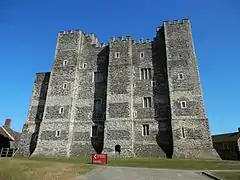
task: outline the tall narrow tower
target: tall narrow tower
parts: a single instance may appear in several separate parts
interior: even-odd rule
[[[164,22],[164,32],[166,49],[166,53],[168,77],[171,112],[172,120],[171,119],[173,138],[173,157],[196,158],[214,158],[219,157],[213,148],[211,136],[209,129],[209,125],[208,120],[205,114],[205,108],[204,108],[202,91],[200,83],[198,68],[192,37],[191,26],[189,20],[187,19],[181,22],[175,21],[172,25],[168,22]]]
[[[109,49],[109,55],[108,78],[107,100],[106,115],[105,129],[104,146],[104,152],[110,154],[115,152],[118,153],[118,152],[125,156],[131,156],[134,154],[133,143],[133,118],[132,105],[133,107],[132,98],[132,62],[132,41],[129,36],[125,41],[120,36],[118,40],[111,39]]]

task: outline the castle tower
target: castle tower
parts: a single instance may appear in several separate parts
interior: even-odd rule
[[[35,79],[33,87],[32,94],[27,120],[23,127],[20,139],[18,154],[25,156],[30,156],[34,151],[36,147],[37,142],[39,133],[39,129],[42,121],[44,110],[46,102],[46,98],[48,89],[50,75],[50,71],[45,73],[37,73]]]
[[[110,154],[119,153],[125,156],[133,156],[134,152],[133,141],[134,132],[133,119],[133,94],[132,87],[133,89],[132,76],[132,41],[130,37],[125,40],[123,40],[121,36],[117,40],[111,39],[109,47],[109,60],[108,71],[107,96],[106,119],[105,125],[104,148],[103,152]]]
[[[208,119],[206,118],[202,91],[200,83],[197,61],[193,44],[191,27],[189,20],[186,19],[181,22],[175,21],[172,25],[168,22],[164,22],[164,33],[166,48],[166,54],[168,77],[171,112],[171,119],[173,139],[173,157],[194,158],[218,158],[217,154],[213,148],[212,143],[211,135],[209,130]]]
[[[47,155],[52,156],[56,155],[61,156],[69,156],[73,135],[73,131],[75,111],[76,102],[77,98],[78,84],[78,62],[79,56],[81,52],[82,38],[82,31],[74,31],[60,32],[58,38],[54,62],[51,72],[48,89],[45,108],[44,109],[43,119],[40,127],[39,136],[36,149],[32,155]]]

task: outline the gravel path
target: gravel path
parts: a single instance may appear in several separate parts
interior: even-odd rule
[[[103,166],[94,170],[85,177],[80,178],[80,177],[77,179],[86,180],[208,180],[210,179],[206,177],[198,172],[187,170],[178,170],[162,169],[142,168],[122,167],[115,167]]]

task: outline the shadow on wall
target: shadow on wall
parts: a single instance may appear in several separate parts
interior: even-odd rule
[[[50,76],[50,71],[49,73],[45,73],[44,79],[43,80],[39,86],[40,90],[39,98],[38,100],[39,102],[41,99],[41,104],[40,106],[40,102],[37,107],[37,111],[34,117],[35,127],[34,133],[31,135],[30,146],[29,145],[30,156],[33,153],[36,147],[37,143],[38,137],[40,126],[43,116],[43,115],[45,104],[47,93],[49,80]],[[42,103],[43,101],[44,103],[43,105]],[[38,83],[37,81],[36,83]]]
[[[96,153],[101,154],[103,150],[104,142],[104,130],[106,118],[106,112],[107,92],[107,86],[108,68],[109,48],[107,45],[98,55],[97,64],[97,71],[95,71],[94,76],[94,105],[93,109],[92,120],[95,124],[92,128],[91,135],[91,141],[92,145],[96,152]]]
[[[156,85],[153,85],[153,102],[155,115],[155,119],[158,123],[158,133],[156,137],[156,139],[157,143],[164,152],[166,154],[167,158],[172,158],[173,150],[172,134],[171,123],[171,116],[169,95],[168,86],[167,68],[165,58],[166,60],[165,43],[163,33],[163,29],[158,32],[156,39],[153,42],[152,46],[153,54],[152,56],[153,72],[154,75],[153,82]],[[159,103],[159,95],[160,95],[168,98],[164,99],[163,98],[163,103]]]

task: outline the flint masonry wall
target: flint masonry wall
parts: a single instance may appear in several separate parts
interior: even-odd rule
[[[116,145],[121,145],[121,154],[124,156],[134,156],[133,138],[134,134],[133,118],[133,114],[132,109],[133,103],[132,84],[133,86],[132,75],[133,74],[132,67],[132,41],[130,37],[127,37],[127,39],[123,39],[120,36],[117,40],[111,39],[109,47],[109,62],[108,71],[107,94],[106,121],[105,124],[104,149],[104,153],[105,152],[109,154],[114,154]],[[116,53],[119,53],[118,58]]]
[[[194,158],[209,158],[218,156],[213,148],[208,123],[208,119],[206,118],[201,89],[197,65],[197,62],[192,37],[190,24],[189,20],[184,20],[180,23],[176,21],[172,24],[165,22],[164,25],[164,33],[166,45],[167,65],[170,99],[172,122],[173,144],[173,157]],[[181,108],[181,101],[186,101],[186,108]],[[183,79],[178,78],[179,73],[183,73]]]
[[[74,124],[73,131],[73,138],[71,146],[71,151],[70,155],[74,156],[81,155],[90,155],[96,152],[100,153],[103,148],[103,137],[105,117],[106,105],[107,74],[108,52],[108,46],[99,45],[96,41],[93,41],[93,36],[87,36],[85,35],[83,39],[82,51],[81,55],[79,59],[79,70],[78,75],[79,79],[78,84],[78,94],[76,106],[76,111]],[[94,72],[99,72],[103,73],[103,80],[100,82],[94,82]],[[98,128],[98,137],[91,137],[91,129],[95,124]],[[96,111],[94,101],[99,100],[101,101],[101,111]]]
[[[39,84],[45,84],[40,88],[45,94],[39,102],[33,98],[30,108],[28,119],[21,140],[23,148],[20,152],[29,155],[30,138],[34,132],[39,132],[37,146],[33,155],[68,156],[89,155],[96,152],[101,153],[116,154],[116,144],[121,146],[121,156],[150,156],[200,158],[219,158],[213,148],[210,133],[202,99],[202,92],[197,67],[197,63],[192,40],[190,23],[187,19],[180,23],[176,21],[172,24],[165,22],[164,26],[157,28],[157,34],[153,41],[148,40],[137,42],[133,41],[129,36],[124,39],[120,37],[116,40],[112,38],[107,46],[98,43],[97,37],[93,34],[88,35],[79,30],[60,32],[58,38],[54,62],[51,73],[39,75]],[[140,78],[141,68],[150,68],[150,77],[146,79]],[[41,120],[36,121],[38,126],[29,123],[36,114],[36,107],[38,107],[37,116],[44,112]],[[151,97],[151,107],[143,107],[143,97]],[[149,136],[143,136],[143,124],[149,124]],[[92,126],[97,126],[97,137],[92,137]],[[101,78],[96,81],[94,73],[100,73]],[[181,101],[186,101],[186,108],[180,107]],[[183,78],[179,80],[179,73],[183,74]],[[36,89],[40,86],[35,83]],[[62,114],[59,108],[63,108]],[[41,122],[40,130],[38,122]],[[143,58],[139,55],[143,53]]]
[[[26,156],[30,156],[35,149],[38,136],[39,132],[40,125],[43,117],[44,110],[46,99],[48,87],[49,82],[50,72],[46,72],[48,73],[37,73],[36,76],[33,87],[31,101],[28,114],[27,120],[23,128],[20,139],[18,154]]]
[[[32,155],[48,155],[65,156],[69,155],[70,147],[72,139],[73,117],[74,113],[75,97],[77,89],[76,86],[77,82],[77,70],[78,58],[80,53],[81,47],[81,31],[74,31],[65,33],[60,32],[58,38],[54,62],[51,73],[48,92],[46,102],[46,106],[44,110],[44,114],[40,129],[39,138],[36,149]],[[60,131],[60,136],[57,136],[57,131]],[[59,113],[61,107],[63,109],[62,113]],[[66,84],[65,88],[62,87]]]

